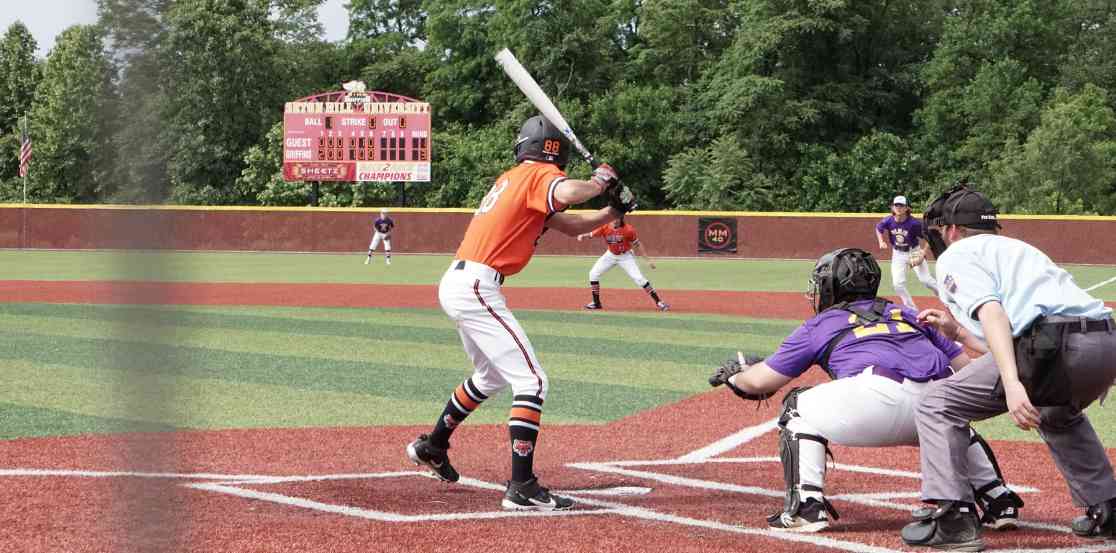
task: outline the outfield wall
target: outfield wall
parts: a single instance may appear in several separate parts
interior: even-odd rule
[[[67,249],[113,249],[356,252],[367,250],[372,222],[378,215],[377,209],[85,206],[0,205],[0,248]],[[883,214],[815,214],[678,211],[636,213],[628,216],[650,254],[655,256],[690,257],[698,255],[698,218],[703,216],[730,217],[738,221],[737,253],[728,257],[812,259],[833,248],[853,246],[875,251],[874,224]],[[1031,242],[1060,262],[1116,265],[1116,217],[1074,217],[1002,216],[1003,233]],[[392,209],[391,216],[397,223],[392,248],[401,253],[453,253],[472,215],[472,210]],[[597,255],[605,249],[599,240],[580,242],[556,232],[548,232],[539,243],[538,253]]]

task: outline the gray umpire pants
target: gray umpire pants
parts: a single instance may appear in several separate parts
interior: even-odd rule
[[[1047,445],[1059,470],[1067,482],[1075,505],[1086,507],[1116,497],[1116,479],[1105,450],[1092,426],[1082,410],[1107,392],[1116,377],[1116,332],[1066,333],[1059,362],[1065,365],[1072,384],[1073,405],[1064,407],[1038,407],[1041,415],[1040,435]],[[969,445],[969,423],[990,418],[1008,412],[1002,392],[994,394],[1000,373],[991,353],[979,358],[950,378],[934,382],[927,389],[917,407],[916,421],[918,428],[922,474],[922,499],[973,502],[974,494],[968,479],[967,456]]]

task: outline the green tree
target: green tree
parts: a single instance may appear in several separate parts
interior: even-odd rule
[[[28,195],[30,200],[46,202],[93,202],[112,189],[113,184],[112,151],[107,145],[111,129],[107,126],[115,109],[115,100],[111,85],[111,68],[104,51],[101,35],[94,26],[78,26],[68,28],[60,34],[44,65],[42,81],[37,89],[31,110],[31,131],[34,138],[34,158]]]
[[[162,48],[167,90],[174,91],[164,98],[164,140],[171,152],[169,167],[172,201],[177,203],[202,204],[240,203],[249,200],[236,194],[235,181],[244,169],[244,155],[251,146],[257,144],[281,113],[278,109],[284,100],[282,82],[285,76],[277,72],[275,30],[269,15],[271,4],[265,0],[179,0],[172,5],[166,16],[168,31]]]
[[[729,136],[716,139],[709,147],[687,149],[671,159],[664,175],[664,188],[667,197],[675,208],[701,210],[771,210],[779,178],[767,175],[760,171],[758,161]]]
[[[1047,213],[1116,213],[1116,114],[1109,104],[1107,91],[1088,83],[1080,93],[1074,94],[1059,88],[1049,106],[1043,110],[1040,124],[1022,145],[1011,144],[1002,157],[991,164],[992,183],[1002,210],[1014,212]]]
[[[18,176],[18,134],[17,123],[30,109],[35,90],[40,79],[40,70],[35,58],[36,42],[25,25],[19,21],[11,25],[0,40],[0,143],[0,182],[8,181]]]

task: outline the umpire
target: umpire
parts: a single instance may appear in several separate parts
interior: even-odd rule
[[[973,491],[965,476],[970,422],[1009,413],[1016,425],[1025,430],[1037,428],[1069,486],[1074,502],[1088,511],[1072,523],[1075,535],[1093,538],[1116,537],[1116,478],[1103,446],[1082,410],[1106,393],[1116,377],[1116,333],[1110,309],[1078,287],[1070,275],[1037,248],[1018,240],[998,235],[997,209],[985,196],[961,183],[938,198],[927,210],[928,239],[938,261],[936,271],[940,297],[950,311],[924,310],[919,317],[936,325],[942,333],[990,355],[981,356],[959,373],[930,385],[916,409],[923,479],[922,499],[937,506],[914,512],[915,520],[901,531],[906,544],[970,552],[983,550],[979,523],[973,513]]]

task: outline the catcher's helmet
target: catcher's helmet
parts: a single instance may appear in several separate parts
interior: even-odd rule
[[[516,161],[532,160],[552,163],[564,169],[568,161],[571,147],[571,142],[553,125],[542,116],[537,115],[527,120],[522,126],[514,146]]]
[[[877,262],[871,254],[863,250],[855,248],[843,248],[828,253],[819,258],[811,275],[809,298],[817,314],[840,302],[876,298],[881,280],[881,270]]]

